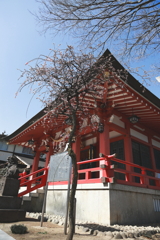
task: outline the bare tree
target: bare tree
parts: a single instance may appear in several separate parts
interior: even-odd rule
[[[106,94],[106,82],[109,82],[114,77],[116,82],[117,77],[126,78],[126,74],[121,69],[117,70],[113,68],[110,56],[102,57],[97,61],[91,53],[83,54],[82,52],[76,53],[72,47],[68,45],[67,49],[62,51],[58,50],[51,50],[51,51],[49,56],[41,56],[34,60],[35,64],[34,68],[32,62],[27,63],[28,67],[21,73],[20,79],[26,78],[24,79],[18,91],[19,92],[25,87],[29,86],[33,94],[38,94],[38,98],[43,102],[46,108],[46,114],[44,122],[47,121],[47,125],[51,124],[60,118],[61,118],[61,123],[64,127],[66,118],[70,120],[72,127],[68,140],[69,144],[68,152],[72,159],[73,173],[72,189],[71,190],[69,202],[69,232],[67,236],[67,240],[72,240],[74,230],[73,209],[73,205],[77,182],[77,171],[76,156],[72,149],[72,139],[76,134],[76,130],[82,126],[83,120],[85,117],[90,115],[96,111],[96,107]],[[110,75],[106,74],[106,70],[107,68],[107,73],[110,72]],[[105,96],[104,100],[103,104],[105,104]]]
[[[81,39],[83,44],[86,43],[89,47],[91,43],[92,46],[98,48],[102,51],[106,48],[106,44],[111,43],[118,50],[122,50],[123,56],[133,56],[138,58],[147,56],[155,53],[159,53],[160,49],[160,0],[104,0],[106,1],[98,0],[38,0],[41,4],[37,17],[39,21],[43,26],[45,32],[49,29],[54,33],[65,32],[70,31],[76,37]]]

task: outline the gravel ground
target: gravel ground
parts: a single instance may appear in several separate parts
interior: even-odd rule
[[[107,225],[105,226],[89,222],[76,221],[76,225],[75,230],[77,232],[82,232],[91,235],[95,236],[104,237],[107,239],[128,239],[126,240],[133,239],[155,239],[160,240],[160,224],[155,224],[142,226],[122,225],[114,224],[116,225]],[[63,226],[64,224],[64,217],[60,216],[50,215],[46,214],[45,213],[43,222],[50,222],[54,224],[59,224],[57,225]],[[27,217],[38,219],[40,221],[41,217],[41,213],[27,213]]]

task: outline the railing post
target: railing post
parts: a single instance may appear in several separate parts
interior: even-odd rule
[[[140,177],[140,183],[148,186],[149,181],[147,175],[146,176],[146,171],[143,167],[141,170],[141,174],[144,175]]]
[[[88,170],[85,174],[85,180],[89,180],[91,177],[91,172],[89,171]]]
[[[156,179],[158,180],[155,180],[156,187],[160,187],[160,178]]]
[[[125,178],[126,182],[132,182],[132,177],[130,173],[126,173]]]
[[[108,167],[104,164],[102,164],[100,165],[101,171],[101,182],[104,183],[108,182],[107,173],[106,174],[107,168]]]
[[[104,183],[108,182],[113,183],[114,181],[114,165],[111,165],[110,160],[107,158],[105,158],[104,162],[105,163],[100,165],[100,166],[102,170],[101,171],[102,175],[101,176],[101,182]]]

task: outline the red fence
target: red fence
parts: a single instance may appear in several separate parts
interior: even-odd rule
[[[24,187],[25,189],[17,195],[19,196],[17,197],[20,197],[26,194],[31,192],[32,191],[42,187],[46,185],[47,178],[48,174],[48,167],[46,168],[44,168],[27,175],[23,176],[22,175],[24,174],[19,174],[22,176],[19,178],[20,182],[20,187]]]
[[[78,183],[87,183],[94,182],[94,183],[98,182],[107,183],[107,182],[114,183],[124,184],[126,185],[135,186],[160,190],[160,178],[155,177],[157,172],[158,174],[158,171],[156,172],[152,169],[141,166],[115,158],[115,154],[107,156],[105,155],[101,158],[79,162],[76,164],[80,165],[93,162],[99,162],[99,167],[95,168],[86,169],[82,170],[78,170],[79,176],[83,173],[83,179],[79,177]],[[99,171],[99,176],[98,174],[96,179],[96,175],[93,179],[92,177],[92,173],[98,171]]]
[[[78,170],[78,183],[90,183],[113,182],[113,178],[114,174],[112,167],[112,165],[111,167],[108,161],[107,166],[106,163],[109,159],[113,158],[114,155],[109,155],[111,156],[107,156],[107,158],[103,156],[104,157],[97,158],[95,159],[78,162],[77,165],[79,166],[78,168],[85,166],[86,164],[89,165],[90,163],[91,167]],[[93,163],[97,163],[98,166],[94,167],[92,167]]]
[[[152,169],[137,165],[138,164],[135,164],[114,158],[113,157],[114,165],[115,163],[114,170],[115,182],[121,184],[129,185],[134,186],[142,187],[144,188],[148,188],[160,190],[160,178],[158,178],[156,177],[156,173],[159,173],[160,171],[155,171]],[[118,168],[116,165],[118,163],[125,165],[125,169]],[[120,179],[116,178],[116,173],[123,175],[123,179]],[[106,156],[105,156],[106,158],[108,157]]]
[[[78,167],[78,184],[93,183],[116,183],[147,188],[155,189],[160,190],[160,178],[155,177],[156,172],[154,170],[128,162],[115,158],[115,154],[107,156],[103,155],[102,157],[90,160],[82,161],[77,163]],[[23,192],[19,193],[19,197],[24,195],[34,190],[46,185],[47,178],[48,172],[48,168],[44,168],[28,175],[19,178],[21,181],[20,187],[25,186],[27,188]],[[56,185],[63,184],[67,184],[67,182],[55,182],[50,184]],[[36,175],[41,174],[40,177]]]

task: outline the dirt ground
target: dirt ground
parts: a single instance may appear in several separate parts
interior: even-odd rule
[[[17,240],[45,240],[43,239],[50,240],[64,240],[66,239],[66,235],[64,235],[64,227],[62,226],[56,225],[52,223],[48,222],[44,222],[43,225],[43,227],[40,227],[40,222],[35,219],[27,218],[26,219],[26,220],[21,222],[11,223],[0,223],[0,229],[2,230],[12,237]],[[95,236],[82,232],[78,231],[80,232],[75,233],[75,234],[73,238],[75,240],[91,240],[95,239],[97,240],[101,239],[102,240],[102,237]],[[21,224],[25,225],[28,229],[28,233],[24,234],[13,234],[10,229],[11,225],[13,225],[14,224]]]

